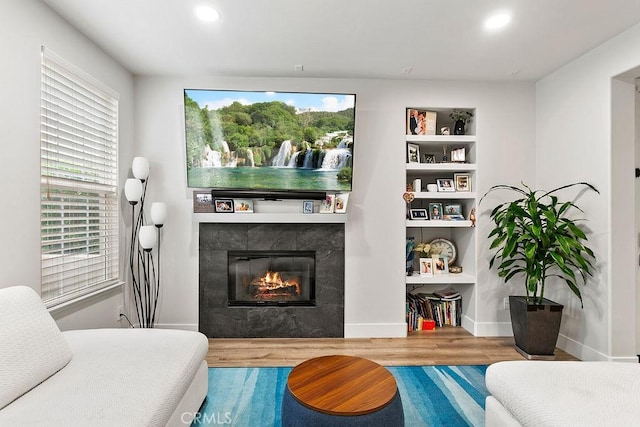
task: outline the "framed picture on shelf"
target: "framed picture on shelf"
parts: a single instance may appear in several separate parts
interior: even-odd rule
[[[233,200],[234,212],[239,213],[252,213],[254,212],[253,205],[253,200],[249,199],[235,199]]]
[[[215,212],[220,213],[233,213],[234,211],[234,204],[232,199],[215,199],[214,203],[215,207]]]
[[[335,197],[335,213],[346,213],[349,196],[350,193],[338,193]]]
[[[448,220],[463,220],[465,219],[462,213],[462,203],[445,203],[444,208],[443,219]]]
[[[437,179],[436,182],[438,187],[438,191],[441,192],[456,192],[455,187],[454,180],[449,178],[445,178],[447,179]]]
[[[193,192],[193,209],[194,213],[208,213],[215,212],[212,195],[210,191],[199,191],[197,190]]]
[[[435,135],[436,131],[436,124],[437,114],[436,112],[412,108],[407,108],[406,135]]]
[[[303,201],[303,214],[312,214],[313,212],[313,201]]]
[[[410,163],[420,163],[420,159],[419,146],[415,144],[408,143],[407,146],[407,162]]]
[[[422,163],[431,164],[435,164],[436,162],[436,155],[431,153],[424,153],[422,159]]]
[[[425,220],[429,219],[426,209],[422,208],[418,208],[414,209],[410,209],[410,219],[415,220]]]
[[[470,174],[464,173],[454,174],[455,187],[455,191],[460,192],[471,192],[471,178]]]
[[[466,149],[463,147],[459,148],[458,148],[451,150],[451,161],[454,162],[459,162],[464,163],[466,160]]]
[[[442,203],[429,203],[429,219],[432,220],[442,220],[443,218],[443,212]]]
[[[335,195],[333,194],[327,194],[325,199],[321,202],[319,210],[319,213],[333,213],[335,208]]]
[[[434,256],[433,257],[433,261],[434,265],[433,270],[434,274],[438,275],[439,274],[447,274],[449,273],[448,266],[448,258],[446,257],[441,257],[437,255],[436,255]]]
[[[420,276],[433,276],[433,258],[421,258],[419,259],[420,271]]]

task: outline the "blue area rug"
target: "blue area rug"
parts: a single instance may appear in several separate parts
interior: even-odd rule
[[[395,377],[401,395],[405,416],[405,425],[409,427],[428,426],[484,426],[484,402],[488,392],[485,386],[486,365],[471,366],[408,366],[387,368]],[[291,367],[285,368],[209,368],[209,389],[206,400],[192,426],[228,425],[239,426],[281,426],[281,401]]]

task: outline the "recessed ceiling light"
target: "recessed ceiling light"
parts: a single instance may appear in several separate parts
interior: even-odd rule
[[[203,5],[195,8],[195,13],[198,18],[203,21],[208,22],[212,22],[217,21],[220,17],[219,13],[213,8],[209,6]]]
[[[502,12],[491,16],[485,22],[485,28],[488,29],[493,30],[501,28],[507,25],[511,20],[511,16],[507,13]]]

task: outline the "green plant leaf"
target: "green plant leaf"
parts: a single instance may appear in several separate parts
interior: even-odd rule
[[[528,259],[534,259],[537,247],[537,246],[534,242],[530,242],[526,244],[525,253],[525,257]]]
[[[502,257],[505,258],[509,258],[515,251],[517,243],[517,239],[509,239],[505,244],[505,246],[502,252]]]
[[[567,225],[571,230],[574,235],[581,239],[586,240],[587,238],[583,231],[574,224],[569,222]]]
[[[490,249],[494,249],[502,244],[505,240],[507,236],[507,235],[504,234],[494,239],[490,246]]]
[[[561,235],[557,235],[556,238],[560,246],[565,253],[565,254],[569,254],[571,251],[571,247],[569,241],[565,237]]]
[[[569,279],[565,279],[565,281],[568,286],[572,291],[578,298],[580,301],[582,309],[584,307],[583,300],[581,294],[581,293],[575,282]]]

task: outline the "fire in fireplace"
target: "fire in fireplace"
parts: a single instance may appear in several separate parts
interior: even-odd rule
[[[236,306],[271,305],[275,306],[292,305],[304,305],[311,306],[315,305],[315,252],[307,251],[228,251],[228,300],[230,306]]]

